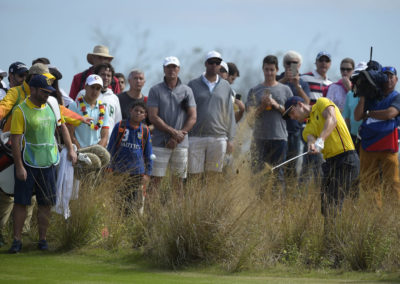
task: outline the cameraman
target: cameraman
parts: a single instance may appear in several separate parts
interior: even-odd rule
[[[364,95],[359,93],[360,99],[354,111],[354,117],[356,121],[363,120],[360,130],[361,141],[360,154],[360,176],[361,186],[373,188],[375,202],[378,207],[382,207],[382,201],[381,184],[388,194],[389,199],[396,202],[400,200],[400,187],[398,153],[398,132],[397,128],[399,119],[400,101],[399,93],[395,89],[398,80],[396,68],[392,67],[383,67],[382,72],[386,75],[388,79],[383,85],[383,99],[376,99],[362,96]]]

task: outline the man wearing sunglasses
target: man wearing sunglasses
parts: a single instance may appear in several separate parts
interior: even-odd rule
[[[360,158],[360,180],[362,188],[366,190],[373,189],[373,197],[378,207],[382,206],[382,190],[383,188],[385,201],[400,202],[400,184],[398,154],[398,128],[400,120],[399,116],[400,112],[400,95],[395,89],[398,80],[397,71],[394,67],[384,67],[381,71],[387,75],[387,80],[384,85],[383,96],[381,100],[368,98],[361,96],[359,102],[354,111],[354,117],[356,121],[363,120],[359,133],[361,137]]]
[[[331,55],[326,52],[322,51],[317,54],[315,65],[316,63],[316,69],[311,72],[302,75],[301,78],[308,83],[311,91],[310,94],[311,104],[314,104],[318,98],[322,97],[324,89],[328,87],[332,82],[327,78],[327,73],[331,65]]]
[[[338,107],[343,114],[345,105],[347,93],[351,90],[352,86],[350,79],[352,74],[354,70],[355,64],[353,59],[349,58],[344,58],[341,62],[340,66],[340,70],[342,78],[337,82],[332,84],[327,88],[326,97],[333,101]]]
[[[15,62],[10,65],[9,70],[9,75],[8,77],[10,88],[22,85],[28,74],[28,68],[24,63],[20,62]]]
[[[286,53],[283,58],[283,63],[285,71],[278,76],[279,82],[286,85],[291,89],[293,96],[297,96],[302,98],[308,105],[310,101],[310,89],[308,83],[303,80],[300,76],[299,72],[302,62],[302,56],[298,52],[290,50]],[[287,122],[288,140],[287,159],[289,159],[299,155],[300,153],[301,139],[302,123],[288,118]],[[286,174],[292,177],[297,177],[296,167],[297,163],[300,160],[295,160],[289,164],[286,168]]]
[[[205,73],[196,79],[189,82],[189,86],[193,91],[197,107],[197,120],[193,128],[189,134],[189,154],[188,171],[192,174],[200,174],[204,172],[222,172],[224,157],[226,153],[231,153],[233,149],[233,140],[235,133],[236,127],[233,104],[231,97],[233,92],[228,81],[221,79],[218,74],[222,60],[221,53],[214,51],[210,51],[205,58]]]

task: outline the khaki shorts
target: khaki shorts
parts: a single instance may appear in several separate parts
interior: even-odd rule
[[[152,147],[153,152],[156,156],[156,158],[153,162],[152,176],[161,177],[165,176],[168,165],[170,164],[170,170],[181,178],[186,178],[187,174],[188,152],[188,148],[178,148],[172,149],[161,147]]]
[[[222,172],[224,160],[225,155],[227,146],[227,138],[223,137],[219,138],[211,137],[189,137],[189,158],[188,171],[193,174],[202,173],[205,171]]]

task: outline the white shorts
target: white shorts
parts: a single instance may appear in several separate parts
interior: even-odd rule
[[[189,137],[189,156],[188,171],[193,174],[202,173],[205,171],[222,172],[223,164],[227,146],[227,138],[223,137],[222,138],[208,137]]]
[[[169,163],[170,163],[170,168],[172,172],[177,174],[181,178],[186,178],[187,173],[188,153],[188,148],[178,148],[172,149],[161,147],[153,147],[152,149],[154,154],[156,155],[156,159],[153,162],[152,176],[160,177],[164,177],[166,175],[166,171]]]

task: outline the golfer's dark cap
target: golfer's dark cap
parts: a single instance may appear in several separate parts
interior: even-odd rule
[[[288,118],[289,120],[289,114],[292,108],[299,102],[300,102],[304,103],[304,99],[300,97],[296,96],[292,96],[294,97],[290,97],[285,103],[285,111],[282,115],[283,119],[287,120]]]

